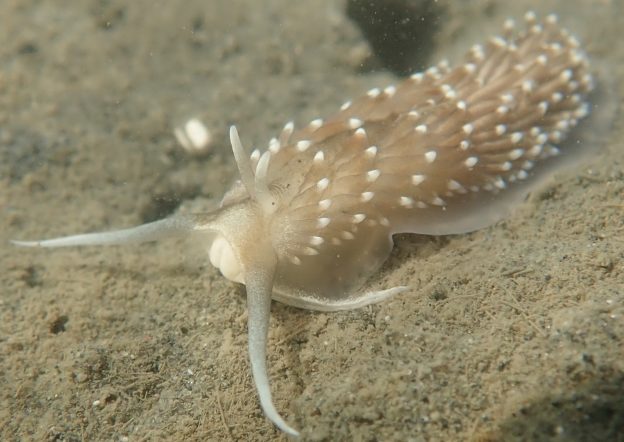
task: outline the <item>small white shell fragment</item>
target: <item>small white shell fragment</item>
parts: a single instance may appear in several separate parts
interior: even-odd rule
[[[174,134],[177,140],[187,153],[200,156],[206,154],[210,149],[212,142],[212,135],[206,126],[197,118],[191,118],[184,124],[175,128],[174,130]]]

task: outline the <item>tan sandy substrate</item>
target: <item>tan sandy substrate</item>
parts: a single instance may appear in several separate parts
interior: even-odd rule
[[[388,73],[357,74],[364,40],[344,16],[342,1],[201,1],[171,2],[133,1],[87,2],[6,0],[0,6],[0,278],[0,440],[286,440],[261,414],[250,375],[246,346],[246,311],[242,288],[225,280],[209,265],[201,246],[183,241],[121,248],[46,250],[21,250],[8,246],[9,238],[36,238],[130,226],[168,213],[181,199],[186,207],[214,205],[236,175],[226,136],[228,124],[237,123],[245,143],[264,143],[291,117],[299,124],[332,111],[349,97],[394,80]],[[587,164],[556,176],[554,182],[531,196],[510,219],[476,233],[446,238],[401,237],[388,264],[370,286],[410,285],[410,291],[383,303],[352,312],[315,313],[274,304],[269,349],[272,386],[277,407],[307,440],[409,441],[442,440],[611,440],[624,425],[624,133],[617,119],[604,150]],[[529,7],[558,12],[563,23],[578,34],[594,58],[604,60],[615,83],[614,93],[624,96],[623,5],[616,1],[491,1],[449,3],[435,56],[454,59],[470,45],[496,32],[505,16],[519,17]],[[214,133],[214,152],[203,160],[185,156],[172,135],[174,125],[198,115]]]

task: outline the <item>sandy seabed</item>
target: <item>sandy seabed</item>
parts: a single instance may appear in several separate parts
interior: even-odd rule
[[[0,440],[287,440],[261,413],[248,367],[244,288],[226,280],[209,265],[201,245],[185,241],[112,248],[29,250],[8,246],[9,238],[37,238],[131,226],[189,208],[212,208],[237,175],[227,137],[227,126],[236,123],[246,145],[264,143],[290,119],[300,124],[334,111],[342,102],[372,87],[391,83],[395,78],[385,71],[363,72],[359,67],[367,49],[359,30],[345,17],[343,1],[138,1],[3,0],[0,11]],[[624,130],[618,116],[601,149],[584,164],[556,175],[551,183],[529,197],[509,219],[475,233],[441,238],[400,235],[388,264],[370,282],[371,287],[410,286],[410,290],[383,303],[350,312],[317,313],[274,304],[269,349],[270,373],[276,406],[309,441],[530,441],[624,441]],[[431,62],[447,57],[454,61],[469,46],[497,32],[506,16],[520,17],[528,8],[558,13],[562,23],[581,38],[591,57],[607,67],[612,97],[624,96],[624,4],[617,0],[447,1]],[[175,141],[172,128],[194,115],[202,119],[215,136],[211,153],[203,158],[188,157]]]

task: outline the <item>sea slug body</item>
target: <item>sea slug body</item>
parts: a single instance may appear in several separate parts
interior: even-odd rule
[[[264,150],[245,151],[234,126],[229,133],[241,180],[224,196],[220,210],[211,213],[174,217],[126,230],[70,236],[48,240],[14,243],[26,246],[54,247],[150,241],[181,233],[203,235],[208,239],[210,260],[227,278],[246,285],[249,313],[249,350],[253,375],[264,412],[284,433],[299,434],[280,417],[272,402],[266,366],[266,346],[271,298],[306,309],[333,310],[353,308],[376,302],[405,289],[401,286],[367,294],[359,290],[387,258],[393,246],[392,235],[401,232],[441,235],[473,231],[499,221],[536,185],[538,174],[552,171],[567,151],[562,143],[570,131],[591,111],[587,99],[594,86],[589,63],[577,40],[559,26],[554,15],[539,23],[532,12],[525,16],[527,30],[517,33],[511,21],[506,22],[501,36],[491,38],[486,44],[472,46],[464,61],[452,69],[445,62],[388,87],[371,89],[360,98],[344,103],[335,115],[315,120],[298,130],[289,122]]]

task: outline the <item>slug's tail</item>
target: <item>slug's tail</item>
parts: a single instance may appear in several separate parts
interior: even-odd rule
[[[11,243],[18,246],[27,247],[44,247],[48,248],[78,246],[105,245],[115,245],[146,242],[154,241],[191,232],[197,228],[197,220],[192,216],[176,216],[131,228],[113,231],[73,235],[45,240],[31,241],[24,241],[12,240]]]

